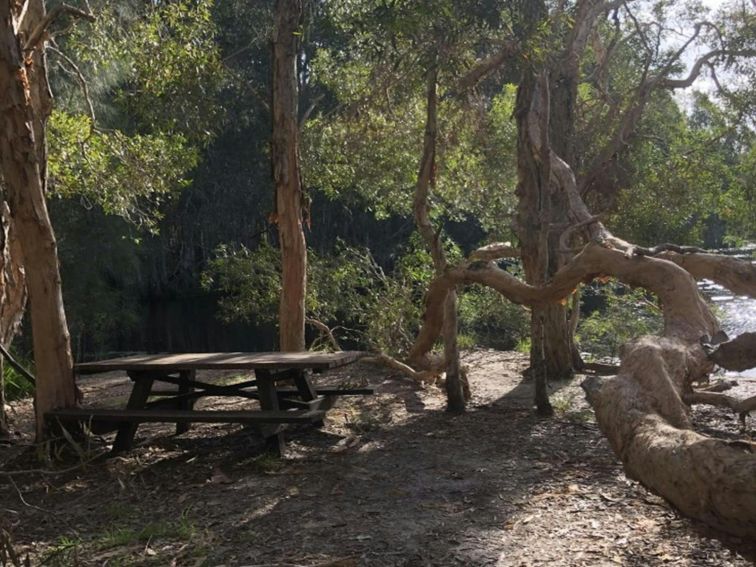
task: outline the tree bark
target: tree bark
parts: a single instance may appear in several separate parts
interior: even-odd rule
[[[38,82],[45,75],[44,60],[34,56],[24,59],[21,48],[21,39],[16,33],[14,23],[15,16],[8,2],[1,2],[0,7],[0,119],[0,161],[12,216],[15,222],[23,253],[30,304],[35,362],[38,378],[35,395],[35,406],[38,438],[45,438],[44,415],[46,411],[59,407],[70,407],[76,405],[76,397],[69,337],[62,297],[56,242],[45,200],[46,173],[44,159],[45,152],[44,125],[48,116],[37,113],[47,108],[41,100],[35,101],[41,91]],[[32,2],[38,9],[34,14],[44,14],[44,6],[37,2]]]
[[[8,350],[20,325],[26,303],[26,289],[21,248],[10,214],[10,210],[7,204],[3,201],[0,212],[0,269],[0,343]],[[9,434],[9,425],[5,412],[6,398],[4,372],[4,359],[0,358],[0,437]]]
[[[272,113],[272,133],[271,154],[276,203],[275,220],[277,224],[282,261],[282,286],[279,310],[279,338],[281,351],[301,351],[305,349],[305,307],[307,252],[304,230],[303,207],[304,201],[299,154],[297,56],[299,49],[299,39],[303,8],[303,0],[277,0],[275,35],[273,42]]]
[[[446,255],[440,240],[440,230],[435,232],[430,217],[429,195],[431,188],[435,186],[438,119],[438,98],[437,91],[438,71],[435,65],[428,71],[426,105],[426,123],[424,137],[423,153],[421,157],[413,206],[413,210],[416,226],[432,257],[435,274],[440,276],[447,267]],[[444,325],[443,337],[444,345],[444,364],[446,375],[447,410],[456,413],[465,412],[466,406],[464,378],[461,371],[460,358],[457,337],[458,332],[457,301],[456,290],[448,294],[443,307]]]

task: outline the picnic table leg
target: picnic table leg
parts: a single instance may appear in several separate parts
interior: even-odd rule
[[[134,383],[127,405],[127,409],[144,409],[152,388],[154,380],[149,374],[138,372],[128,372],[129,376]],[[112,452],[116,453],[128,450],[131,448],[138,426],[136,423],[124,423],[119,426],[117,434],[113,445]]]
[[[180,380],[178,388],[178,392],[179,396],[191,393],[195,388],[187,382],[194,380],[196,376],[196,371],[192,370],[184,370],[179,373]],[[177,405],[179,410],[192,410],[196,399],[180,398]],[[190,428],[190,422],[176,423],[176,434],[178,435],[187,432]]]
[[[279,411],[279,404],[276,390],[275,381],[269,371],[257,369],[255,372],[259,396],[259,403],[263,411]],[[283,426],[279,424],[261,425],[261,432],[265,440],[267,450],[279,456],[283,456],[285,449],[285,441],[283,433]]]
[[[293,375],[294,381],[300,396],[304,401],[309,401],[314,400],[317,396],[316,392],[308,378],[304,370],[294,370]]]
[[[293,378],[299,394],[303,401],[311,401],[316,399],[318,395],[307,375],[305,370],[293,370]],[[322,419],[312,422],[315,427],[319,428],[324,426],[324,422]]]

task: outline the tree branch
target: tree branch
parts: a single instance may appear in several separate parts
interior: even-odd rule
[[[521,253],[520,249],[512,246],[508,241],[504,243],[493,243],[479,248],[470,253],[468,257],[469,261],[493,261],[502,258],[513,258],[520,257]]]
[[[80,69],[72,59],[55,47],[49,45],[47,48],[49,52],[51,52],[55,54],[68,64],[73,71],[80,85],[87,107],[88,112],[92,123],[92,131],[96,126],[96,119],[93,102],[90,95],[87,81]]]
[[[690,87],[699,76],[703,67],[713,59],[720,57],[756,57],[756,50],[727,50],[721,49],[711,51],[699,58],[693,65],[690,72],[686,78],[680,79],[672,79],[660,77],[654,79],[655,83],[662,88],[673,89],[678,89]]]
[[[90,21],[95,21],[95,17],[92,14],[66,4],[62,4],[57,6],[50,11],[45,16],[37,25],[33,30],[27,39],[22,50],[27,51],[35,49],[44,37],[45,33],[53,22],[60,17],[64,15],[81,18]]]
[[[427,293],[423,323],[409,356],[410,361],[421,360],[432,347],[441,330],[443,321],[443,304],[449,291],[456,285],[478,283],[494,289],[512,302],[531,306],[555,303],[569,296],[579,284],[601,276],[610,275],[631,286],[648,289],[659,296],[664,306],[665,335],[697,342],[700,336],[706,334],[713,335],[719,328],[715,318],[698,292],[695,281],[687,272],[671,262],[644,256],[627,256],[624,252],[590,242],[581,252],[555,274],[551,282],[543,286],[532,286],[524,283],[514,276],[492,264],[476,262],[449,269],[431,282]]]
[[[445,96],[445,98],[459,96],[475,86],[484,78],[502,65],[519,51],[520,47],[519,43],[515,40],[506,40],[500,50],[492,55],[477,62],[457,83],[453,90]]]

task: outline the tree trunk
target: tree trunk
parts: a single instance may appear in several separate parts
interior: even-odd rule
[[[26,288],[21,249],[11,217],[7,203],[3,202],[1,206],[0,247],[0,343],[8,350],[20,325],[26,303]],[[6,399],[5,395],[4,360],[0,357],[0,438],[9,434],[9,425],[5,411]]]
[[[23,60],[20,39],[14,31],[14,18],[8,2],[0,2],[0,121],[0,161],[9,204],[22,247],[30,304],[34,352],[38,380],[35,395],[35,405],[38,438],[44,438],[44,415],[46,411],[60,407],[70,407],[76,405],[76,397],[69,337],[63,304],[56,243],[45,200],[45,164],[40,162],[44,153],[44,126],[39,130],[42,140],[35,136],[36,125],[45,123],[47,117],[35,113],[35,99],[40,91],[30,81],[30,77],[36,80],[45,75],[45,69],[38,67],[44,60],[33,57]]]
[[[522,258],[527,282],[533,285],[541,285],[550,280],[564,263],[564,255],[560,249],[559,233],[569,225],[569,204],[567,195],[552,181],[548,153],[553,151],[568,164],[573,165],[575,161],[574,130],[578,72],[576,54],[572,48],[568,48],[551,68],[536,75],[536,69],[526,69],[518,89],[518,188],[519,204],[518,208],[517,231],[523,253]],[[566,305],[556,304],[533,309],[531,324],[531,368],[536,380],[536,405],[541,413],[551,413],[545,381],[569,379],[574,375],[575,363],[580,361]],[[540,129],[541,140],[531,140],[527,122],[532,102],[537,95],[543,108]],[[548,13],[544,2],[534,2],[524,14],[533,30]]]
[[[532,71],[526,71],[518,88],[516,114],[518,125],[518,180],[517,195],[519,199],[516,223],[526,281],[532,285],[543,285],[548,281],[554,264],[550,241],[551,204],[553,188],[550,182],[550,173],[533,154],[533,145],[530,141],[527,124],[532,98],[536,92],[536,77]],[[550,416],[553,412],[548,397],[547,383],[549,379],[560,379],[566,373],[571,373],[571,361],[564,367],[564,355],[569,354],[568,343],[563,340],[565,328],[559,324],[563,318],[566,326],[566,317],[559,305],[535,306],[531,312],[530,372],[535,381],[535,404],[539,413]]]
[[[276,200],[275,219],[277,223],[282,261],[282,286],[279,310],[279,327],[280,349],[284,351],[301,351],[305,349],[305,306],[307,251],[304,231],[303,210],[304,198],[302,186],[299,153],[297,58],[303,6],[302,0],[276,0],[276,26],[273,44],[272,111],[272,133],[271,154]]]
[[[438,125],[438,97],[437,93],[438,67],[434,64],[427,74],[426,119],[423,148],[413,204],[413,212],[417,229],[427,246],[432,258],[436,275],[441,275],[447,267],[447,258],[440,239],[440,231],[435,231],[430,216],[429,194],[436,181],[436,156]],[[443,336],[444,346],[444,366],[446,373],[447,410],[456,413],[464,412],[466,408],[465,385],[466,378],[462,375],[457,337],[458,333],[457,300],[456,290],[448,294],[443,308],[444,326]]]
[[[458,305],[456,291],[451,291],[444,305],[444,328],[443,332],[444,346],[444,356],[446,367],[446,377],[445,388],[447,396],[447,411],[454,413],[463,413],[466,409],[466,397],[465,393],[466,379],[462,370],[458,345],[458,318],[457,313]]]

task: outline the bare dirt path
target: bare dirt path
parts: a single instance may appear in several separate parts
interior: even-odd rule
[[[96,462],[62,475],[25,474],[0,478],[0,524],[22,557],[29,553],[32,565],[229,565],[309,566],[404,565],[680,565],[703,566],[751,565],[756,557],[756,544],[715,533],[678,515],[665,502],[626,478],[594,423],[576,382],[555,386],[556,419],[538,419],[531,410],[532,387],[519,376],[526,359],[518,353],[477,351],[466,354],[474,395],[469,413],[461,416],[445,415],[443,393],[437,388],[421,389],[379,368],[359,363],[321,380],[374,385],[376,396],[342,399],[329,414],[325,427],[289,433],[289,453],[283,461],[264,456],[258,436],[234,425],[197,425],[187,434],[172,437],[170,426],[145,426],[137,436],[145,443],[125,456]],[[115,401],[125,393],[125,379],[115,376],[89,378],[81,384],[88,400]],[[0,465],[7,471],[35,467],[29,453],[12,446],[0,448]],[[696,411],[696,419],[705,427],[737,431],[737,421],[722,410]],[[14,408],[18,417],[32,408],[22,402]]]

